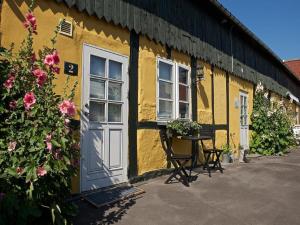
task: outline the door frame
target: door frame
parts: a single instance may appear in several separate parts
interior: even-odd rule
[[[240,89],[239,94],[240,107],[240,111],[239,113],[241,117],[241,114],[241,106],[242,108],[241,100],[241,96],[246,97],[247,103],[247,110],[246,108],[247,112],[247,126],[246,124],[247,128],[247,148],[249,148],[249,112],[248,108],[249,104],[249,97],[248,92],[241,90]],[[240,141],[239,145],[241,145],[241,118],[240,119],[239,121],[240,125]]]
[[[81,63],[82,67],[81,72],[82,72],[81,83],[81,92],[80,101],[81,99],[80,108],[80,160],[79,164],[80,164],[79,190],[81,194],[83,191],[83,174],[82,165],[83,167],[82,158],[82,153],[84,132],[83,125],[84,105],[84,98],[85,82],[87,78],[85,78],[84,73],[85,68],[84,61],[84,57],[85,53],[84,52],[86,47],[95,48],[95,49],[126,58],[127,62],[124,68],[124,76],[126,76],[127,90],[125,91],[126,95],[124,97],[124,104],[126,107],[124,114],[122,111],[122,115],[124,126],[124,138],[123,143],[124,145],[122,149],[122,159],[123,167],[124,175],[123,173],[124,179],[123,183],[129,180],[127,172],[128,171],[129,163],[128,153],[129,151],[129,140],[128,133],[129,123],[128,119],[129,105],[129,100],[128,96],[129,88],[129,57],[116,52],[93,45],[87,43],[83,43],[81,51]]]

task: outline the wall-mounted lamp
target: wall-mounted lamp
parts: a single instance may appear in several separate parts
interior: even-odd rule
[[[205,76],[204,78],[204,66],[202,65],[197,65],[196,74],[196,79],[197,81],[201,81],[204,80]]]

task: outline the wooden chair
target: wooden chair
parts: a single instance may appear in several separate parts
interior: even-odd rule
[[[223,169],[220,161],[220,157],[222,154],[223,150],[221,149],[217,149],[215,145],[215,129],[211,126],[205,126],[201,128],[200,133],[201,136],[207,136],[211,137],[212,147],[210,148],[206,148],[203,142],[203,140],[201,140],[201,146],[203,151],[204,159],[203,170],[207,169],[208,173],[209,173],[209,177],[211,177],[211,169],[221,170],[219,171],[222,173],[223,173]],[[213,164],[212,165],[212,166],[209,165]]]
[[[168,137],[166,130],[167,129],[161,129],[160,131],[160,135],[162,146],[167,156],[167,161],[171,163],[174,167],[174,170],[170,177],[165,181],[166,184],[170,182],[174,177],[175,179],[178,174],[180,178],[180,179],[184,185],[189,186],[189,176],[187,172],[186,165],[189,161],[192,161],[192,155],[179,154],[175,154],[172,147],[172,138]]]

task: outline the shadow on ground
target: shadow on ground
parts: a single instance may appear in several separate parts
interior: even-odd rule
[[[125,214],[127,214],[127,210],[131,208],[132,206],[136,204],[137,199],[143,197],[141,196],[136,196],[136,197],[125,200],[109,205],[98,208],[95,207],[91,205],[91,204],[84,200],[79,200],[74,203],[78,206],[78,214],[74,219],[74,225],[96,225],[101,224],[105,225],[114,224],[120,221]]]

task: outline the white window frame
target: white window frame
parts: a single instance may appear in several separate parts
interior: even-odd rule
[[[169,120],[173,120],[179,118],[179,103],[184,101],[179,101],[179,67],[187,70],[188,72],[187,82],[188,92],[188,101],[184,103],[188,103],[189,108],[188,112],[188,116],[187,120],[191,120],[191,68],[188,66],[166,59],[158,57],[157,56],[156,65],[157,70],[156,79],[156,113],[157,121],[162,122],[168,122]],[[173,103],[172,114],[172,118],[168,119],[159,117],[159,99],[166,100],[159,97],[159,82],[160,80],[165,81],[165,80],[159,78],[159,62],[162,62],[168,64],[172,66],[173,84]]]

